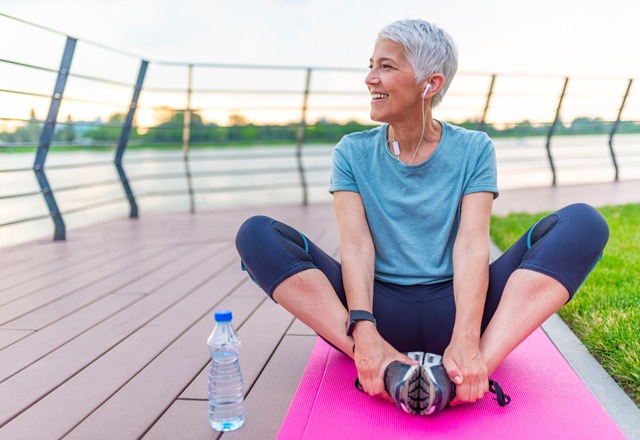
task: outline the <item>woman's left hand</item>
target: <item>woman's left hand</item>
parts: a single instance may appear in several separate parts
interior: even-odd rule
[[[487,368],[479,349],[479,341],[469,338],[457,338],[454,336],[443,355],[443,364],[449,377],[456,385],[456,395],[449,405],[454,406],[463,403],[472,403],[482,398],[489,390],[488,375]]]

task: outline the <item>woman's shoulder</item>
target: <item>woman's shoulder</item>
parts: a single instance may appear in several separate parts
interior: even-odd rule
[[[385,124],[372,129],[351,133],[343,136],[336,146],[336,149],[341,150],[359,151],[375,144],[380,141],[381,137],[385,135]]]
[[[494,145],[491,139],[485,132],[469,129],[445,122],[441,122],[447,134],[447,143],[450,145],[461,154],[474,154],[480,156],[488,154],[494,150]]]
[[[465,139],[469,141],[473,141],[482,144],[491,143],[491,139],[489,137],[485,132],[469,129],[464,127],[441,121],[440,121],[443,126],[450,132],[451,136],[456,137],[459,139]]]

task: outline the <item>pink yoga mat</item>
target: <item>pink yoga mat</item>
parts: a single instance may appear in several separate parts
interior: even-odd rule
[[[388,402],[370,397],[354,388],[353,382],[357,374],[353,363],[347,356],[333,349],[319,338],[278,436],[279,440],[346,439],[430,439],[511,439],[519,440],[536,439],[625,439],[624,435],[573,371],[542,330],[538,329],[509,356],[492,376],[513,399],[507,407],[499,407],[490,393],[477,403],[450,408],[435,416],[414,416],[406,414]]]

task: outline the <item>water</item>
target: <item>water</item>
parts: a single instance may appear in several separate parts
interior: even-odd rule
[[[231,351],[217,351],[212,354],[212,361],[209,376],[209,418],[212,429],[219,431],[228,431],[235,430],[243,426],[244,420],[243,389],[243,382],[238,359],[238,353]]]
[[[192,151],[190,164],[195,192],[195,209],[199,212],[223,209],[279,204],[299,204],[302,199],[294,147],[287,146],[200,150]],[[126,218],[129,214],[129,206],[113,163],[113,153],[96,151],[69,152],[52,150],[47,157],[47,176],[67,228],[67,237],[72,238],[73,230],[113,218]],[[38,239],[51,239],[53,235],[53,224],[31,168],[34,158],[32,153],[0,153],[0,224],[37,216],[45,218],[0,228],[0,248]],[[125,153],[124,166],[137,202],[140,218],[153,213],[188,212],[190,208],[182,153],[177,151],[138,150]],[[320,147],[307,147],[308,151],[324,150],[323,155],[312,154],[304,158],[305,166],[319,166],[324,170],[307,172],[307,179],[328,183],[331,145]],[[331,202],[325,183],[309,188],[309,202]],[[52,169],[48,167],[72,163],[98,163],[104,165],[75,169]],[[91,182],[112,182],[106,185],[61,191],[57,189],[80,185]],[[117,201],[97,208],[74,212],[78,207],[110,200]],[[258,190],[220,191],[224,188],[247,186],[258,185]],[[36,193],[26,197],[1,199],[3,196],[32,192]],[[285,169],[290,171],[275,174],[264,173],[261,169]],[[10,169],[26,169],[20,172],[2,172]],[[263,188],[274,184],[282,185],[278,188]],[[271,153],[273,158],[263,157]]]
[[[299,204],[302,200],[294,146],[269,146],[203,150],[197,148],[191,152],[191,169],[194,187],[199,190],[195,195],[196,211],[279,204]],[[46,170],[52,189],[56,189],[96,181],[113,181],[108,185],[55,192],[57,203],[63,213],[68,236],[72,237],[74,229],[109,219],[129,216],[129,208],[112,162],[114,153],[93,151],[66,152],[51,150],[47,159],[47,166],[74,163],[107,162],[106,165],[75,169]],[[189,205],[181,151],[132,150],[125,154],[124,165],[137,200],[141,219],[152,212],[189,212]],[[615,176],[606,135],[554,137],[552,143],[558,185],[612,181]],[[494,139],[498,164],[498,187],[504,189],[551,185],[552,178],[543,137]],[[34,158],[32,153],[0,154],[0,224],[23,218],[49,214],[31,169]],[[305,146],[303,156],[307,180],[313,183],[309,188],[309,203],[331,203],[331,197],[328,191],[332,144]],[[640,178],[640,134],[616,135],[614,146],[618,160],[621,180]],[[53,236],[53,224],[50,218],[0,228],[0,247]],[[282,187],[257,190],[219,191],[226,186],[266,185],[278,184]],[[119,202],[90,210],[68,213],[81,206],[104,200],[117,200]],[[6,195],[36,191],[33,196],[3,199]],[[264,169],[278,170],[284,168],[291,172],[264,173]],[[27,168],[25,172],[9,173],[1,170]],[[171,179],[159,179],[158,175],[172,175]],[[230,171],[239,171],[238,175],[229,175]],[[173,191],[172,195],[158,194]]]

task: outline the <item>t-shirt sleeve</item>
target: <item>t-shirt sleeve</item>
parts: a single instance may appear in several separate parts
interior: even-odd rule
[[[480,192],[490,192],[494,194],[494,199],[498,197],[499,191],[497,184],[497,168],[495,152],[495,148],[493,142],[485,135],[483,144],[480,150],[473,170],[464,190],[464,195]]]
[[[336,191],[349,191],[359,193],[359,189],[355,180],[352,168],[349,159],[343,150],[347,148],[346,142],[340,141],[333,152],[331,178],[329,190],[330,194]]]

